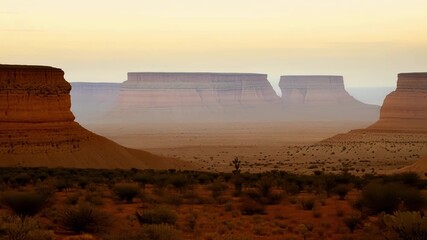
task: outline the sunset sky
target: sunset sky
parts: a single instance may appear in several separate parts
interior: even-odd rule
[[[427,71],[427,0],[307,0],[303,1],[289,0],[178,0],[158,0],[154,1],[128,0],[115,1],[87,0],[62,1],[54,0],[0,0],[0,63],[37,64],[56,66],[64,69],[68,81],[120,82],[126,80],[126,73],[130,71],[202,71],[225,72],[250,72],[267,73],[272,83],[276,84],[280,75],[289,74],[335,74],[344,75],[347,86],[394,86],[397,72]]]

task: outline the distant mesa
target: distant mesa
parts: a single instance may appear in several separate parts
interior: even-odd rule
[[[282,91],[282,97],[277,96],[268,80],[266,74],[248,73],[173,72],[130,72],[126,81],[120,84],[102,83],[72,83],[73,111],[76,115],[78,120],[87,123],[120,123],[163,122],[167,123],[184,122],[261,121],[339,121],[375,121],[379,114],[379,106],[369,105],[360,102],[348,94],[344,87],[343,78],[339,76],[282,76],[280,83]]]
[[[141,73],[128,73],[128,80],[122,84],[121,94],[123,99],[123,104],[135,104],[139,106],[154,107],[166,107],[205,106],[210,107],[215,105],[219,106],[242,105],[254,105],[270,103],[279,100],[267,79],[267,74],[237,73],[159,73],[143,72]],[[137,102],[132,102],[132,95],[136,95]]]
[[[388,95],[384,101],[380,114],[380,120],[368,128],[369,130],[408,131],[414,131],[418,132],[423,131],[427,132],[427,73],[402,73],[398,75],[397,87],[396,90]]]
[[[197,73],[191,72],[187,73],[149,72],[128,73],[128,79],[122,84],[117,103],[110,116],[113,119],[125,116],[126,120],[132,119],[141,122],[177,121],[190,122],[198,121],[202,122],[231,121],[247,121],[265,119],[270,119],[279,114],[276,108],[280,101],[269,82],[266,74],[240,73]]]
[[[185,167],[185,163],[164,159],[149,153],[125,148],[105,138],[97,135],[83,128],[76,122],[70,108],[70,94],[71,86],[64,78],[64,73],[61,69],[41,66],[0,65],[0,166],[21,166],[34,167],[38,166],[55,167],[102,168],[166,168]]]
[[[70,93],[72,97],[71,101],[72,101],[71,109],[75,116],[78,122],[88,124],[107,120],[109,119],[105,119],[106,115],[117,102],[121,86],[121,83],[93,83],[73,82],[71,84],[72,88]]]
[[[296,119],[329,120],[327,119],[346,120],[352,120],[373,121],[378,118],[379,106],[365,104],[357,100],[353,97],[345,90],[343,76],[317,75],[288,75],[281,77],[279,85],[282,92],[281,100],[283,104],[290,116]]]

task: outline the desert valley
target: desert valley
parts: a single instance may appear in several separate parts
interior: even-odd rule
[[[0,240],[327,240],[427,240],[427,57],[427,4],[426,0],[366,1],[290,1],[210,0],[154,1],[82,1],[25,1],[3,0],[0,12]]]

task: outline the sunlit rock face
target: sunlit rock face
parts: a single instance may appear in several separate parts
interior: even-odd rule
[[[181,120],[186,121],[244,120],[248,121],[271,117],[273,115],[277,114],[279,99],[267,79],[267,75],[263,74],[233,73],[128,73],[128,80],[123,83],[120,91],[118,104],[115,109],[117,116],[126,116],[131,115],[141,121]]]
[[[420,131],[427,131],[427,73],[402,73],[398,75],[397,86],[396,90],[388,95],[384,101],[381,111],[379,121],[373,125],[368,129],[375,130],[387,130]]]
[[[126,149],[81,127],[74,119],[73,114],[70,110],[70,94],[71,86],[64,78],[64,72],[60,69],[50,67],[38,66],[0,65],[0,166],[32,166],[96,168],[143,168],[149,166]],[[138,152],[148,159],[156,158],[147,153]]]
[[[70,84],[63,79],[64,73],[62,70],[50,67],[30,66],[0,65],[0,122],[72,122],[74,117],[70,110],[71,103],[70,102],[69,92],[71,88]]]
[[[279,85],[282,92],[282,103],[287,113],[289,113],[290,118],[306,120],[354,120],[373,121],[378,118],[379,106],[365,104],[357,100],[353,97],[345,90],[343,76],[293,75],[281,77]]]

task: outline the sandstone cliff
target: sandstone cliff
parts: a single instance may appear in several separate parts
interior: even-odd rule
[[[369,166],[381,165],[389,168],[395,164],[404,165],[408,165],[421,158],[427,156],[427,73],[404,73],[398,75],[397,89],[387,96],[381,109],[380,119],[373,125],[365,129],[354,130],[344,134],[340,134],[325,140],[311,147],[311,150],[315,149],[321,152],[330,152],[328,159],[343,161],[363,161],[369,163]],[[413,170],[418,167],[426,165],[424,160],[420,160],[413,165],[402,170]]]
[[[427,131],[427,73],[402,73],[398,75],[397,87],[396,90],[388,95],[385,100],[381,109],[380,118],[376,123],[369,127],[369,130],[416,131],[416,132]]]
[[[176,162],[158,157],[146,152],[127,149],[107,139],[97,135],[85,129],[74,121],[74,117],[70,109],[70,84],[65,81],[63,71],[57,68],[38,66],[28,66],[0,65],[0,166],[32,166],[96,168],[157,168],[162,167],[167,168],[176,167]],[[178,162],[178,166],[184,166],[185,163]]]
[[[373,121],[378,118],[379,106],[365,104],[357,100],[353,97],[345,90],[343,76],[321,76],[315,75],[311,76],[299,75],[292,76],[282,76],[279,85],[282,92],[282,103],[288,114],[288,118],[304,120],[352,120]]]

